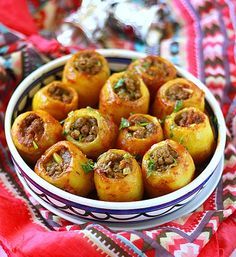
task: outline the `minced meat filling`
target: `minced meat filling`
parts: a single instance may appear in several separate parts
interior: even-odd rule
[[[45,165],[45,170],[47,171],[47,175],[51,177],[57,177],[67,170],[71,161],[71,155],[67,148],[63,147],[60,151],[56,152],[56,153],[59,157],[56,158],[52,155],[50,159]]]
[[[134,101],[138,99],[142,96],[140,89],[140,82],[138,78],[135,75],[128,73],[121,78],[113,84],[114,91],[119,97],[120,98],[126,101]]]
[[[79,141],[82,142],[90,142],[94,141],[97,136],[98,132],[98,124],[96,119],[92,117],[79,117],[71,126],[70,130],[71,130],[70,134],[74,139]]]
[[[74,61],[74,67],[79,71],[87,73],[93,75],[97,74],[101,70],[102,66],[102,64],[97,55],[93,53],[81,53]]]
[[[158,148],[151,153],[148,165],[149,170],[154,171],[161,172],[167,170],[167,169],[177,165],[178,153],[168,144]]]
[[[168,100],[174,101],[179,100],[185,100],[190,98],[193,92],[192,90],[187,87],[183,85],[176,84],[172,86],[166,91],[166,96]]]
[[[63,88],[56,84],[52,85],[52,86],[48,88],[48,92],[49,96],[56,100],[66,103],[71,103],[73,97],[70,91],[65,89],[66,88]]]
[[[169,74],[168,68],[166,64],[164,62],[160,61],[155,58],[150,57],[146,57],[148,58],[143,59],[142,66],[141,64],[142,67],[148,75],[153,77],[158,76],[167,77]]]
[[[140,116],[138,117],[134,117],[136,118],[130,121],[130,125],[128,128],[129,133],[132,137],[140,139],[149,137],[151,135],[157,132],[157,126],[145,117]]]
[[[188,110],[190,111],[185,111],[180,114],[175,118],[175,122],[178,126],[187,127],[191,125],[192,124],[198,124],[203,122],[204,118],[200,113],[196,112],[193,110]]]
[[[100,171],[106,175],[106,177],[111,178],[117,179],[122,178],[126,176],[131,173],[131,158],[125,158],[122,155],[114,153],[108,153],[105,159],[102,163],[100,162],[97,167]]]
[[[33,114],[29,114],[20,124],[20,133],[21,137],[19,139],[20,143],[24,144],[25,146],[29,147],[33,145],[33,140],[37,145],[37,143],[40,139],[42,136],[44,132],[44,123],[42,119],[37,115],[32,113]]]

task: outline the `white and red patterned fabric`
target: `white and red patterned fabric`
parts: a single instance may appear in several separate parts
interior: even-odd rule
[[[165,224],[141,231],[113,231],[108,227],[92,223],[88,223],[80,226],[71,223],[53,214],[41,206],[25,192],[16,175],[9,154],[5,139],[3,126],[4,122],[4,115],[10,96],[21,80],[48,60],[73,52],[81,46],[62,47],[56,40],[48,40],[39,35],[39,31],[47,26],[53,14],[57,13],[63,14],[64,10],[68,12],[76,9],[79,5],[76,1],[38,1],[39,0],[0,1],[0,257],[48,257],[99,256],[144,256],[211,257],[236,256],[236,124],[236,1],[226,0],[174,0],[168,2],[173,16],[179,23],[179,28],[172,38],[161,41],[160,54],[188,70],[206,84],[219,101],[225,117],[227,126],[227,144],[225,150],[225,160],[223,176],[217,188],[202,206],[198,208],[195,212]],[[136,50],[135,42],[123,42],[122,47],[126,46]],[[122,41],[118,39],[113,41],[114,46],[121,45]]]

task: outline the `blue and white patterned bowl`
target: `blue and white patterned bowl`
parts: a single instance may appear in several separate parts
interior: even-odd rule
[[[220,108],[216,100],[209,90],[197,79],[185,70],[177,67],[179,75],[192,81],[205,92],[206,100],[211,110],[217,119],[218,124],[217,129],[217,146],[214,154],[207,166],[193,181],[184,187],[172,193],[156,198],[133,202],[106,202],[78,196],[64,191],[50,184],[38,176],[25,162],[19,154],[13,143],[10,132],[12,123],[19,113],[23,112],[32,99],[35,93],[43,86],[56,79],[60,79],[65,62],[71,57],[69,56],[64,56],[49,63],[36,70],[25,79],[18,87],[12,96],[7,109],[5,119],[5,132],[8,145],[16,171],[26,189],[45,207],[52,210],[54,209],[64,217],[73,217],[74,220],[84,219],[94,221],[131,223],[129,222],[141,222],[155,218],[160,216],[169,214],[184,206],[195,197],[203,188],[208,186],[208,181],[214,172],[222,173],[222,165],[218,165],[223,155],[226,136],[226,131],[224,119]],[[130,62],[134,59],[143,57],[146,55],[137,52],[122,50],[111,49],[107,50],[97,50],[107,58],[112,71],[119,71],[125,69]]]

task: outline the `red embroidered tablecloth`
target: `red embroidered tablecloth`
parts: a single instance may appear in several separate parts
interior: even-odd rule
[[[11,161],[5,139],[3,126],[5,109],[12,93],[21,80],[46,61],[74,51],[81,46],[62,47],[56,40],[47,40],[38,34],[39,30],[43,28],[59,14],[63,14],[64,10],[70,11],[78,7],[77,1],[66,1],[67,5],[61,1],[36,1],[10,0],[0,2],[0,172],[0,257],[34,257],[113,256],[179,256],[183,257],[204,256],[236,256],[236,197],[236,27],[236,1],[226,0],[175,0],[169,2],[173,17],[179,22],[179,30],[170,39],[162,40],[159,48],[160,54],[188,70],[205,83],[219,101],[225,117],[227,126],[227,143],[225,151],[225,160],[223,176],[217,188],[202,206],[198,208],[195,212],[165,224],[141,231],[115,231],[105,226],[88,223],[81,226],[72,224],[49,212],[32,199],[24,190],[17,178]],[[118,42],[121,47],[137,50],[135,43],[127,42]]]

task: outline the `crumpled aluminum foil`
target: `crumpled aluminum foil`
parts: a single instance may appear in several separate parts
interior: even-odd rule
[[[151,3],[154,1],[149,1],[141,2],[143,1],[120,0],[84,0],[81,6],[77,11],[66,18],[57,33],[57,38],[60,43],[67,46],[74,44],[95,44],[105,40],[104,38],[108,37],[112,30],[121,33],[131,39],[137,39],[151,46],[155,44],[161,40],[161,38],[166,37],[166,31],[169,30],[172,25],[173,21],[170,14],[170,10],[166,3],[162,0],[155,4]]]

